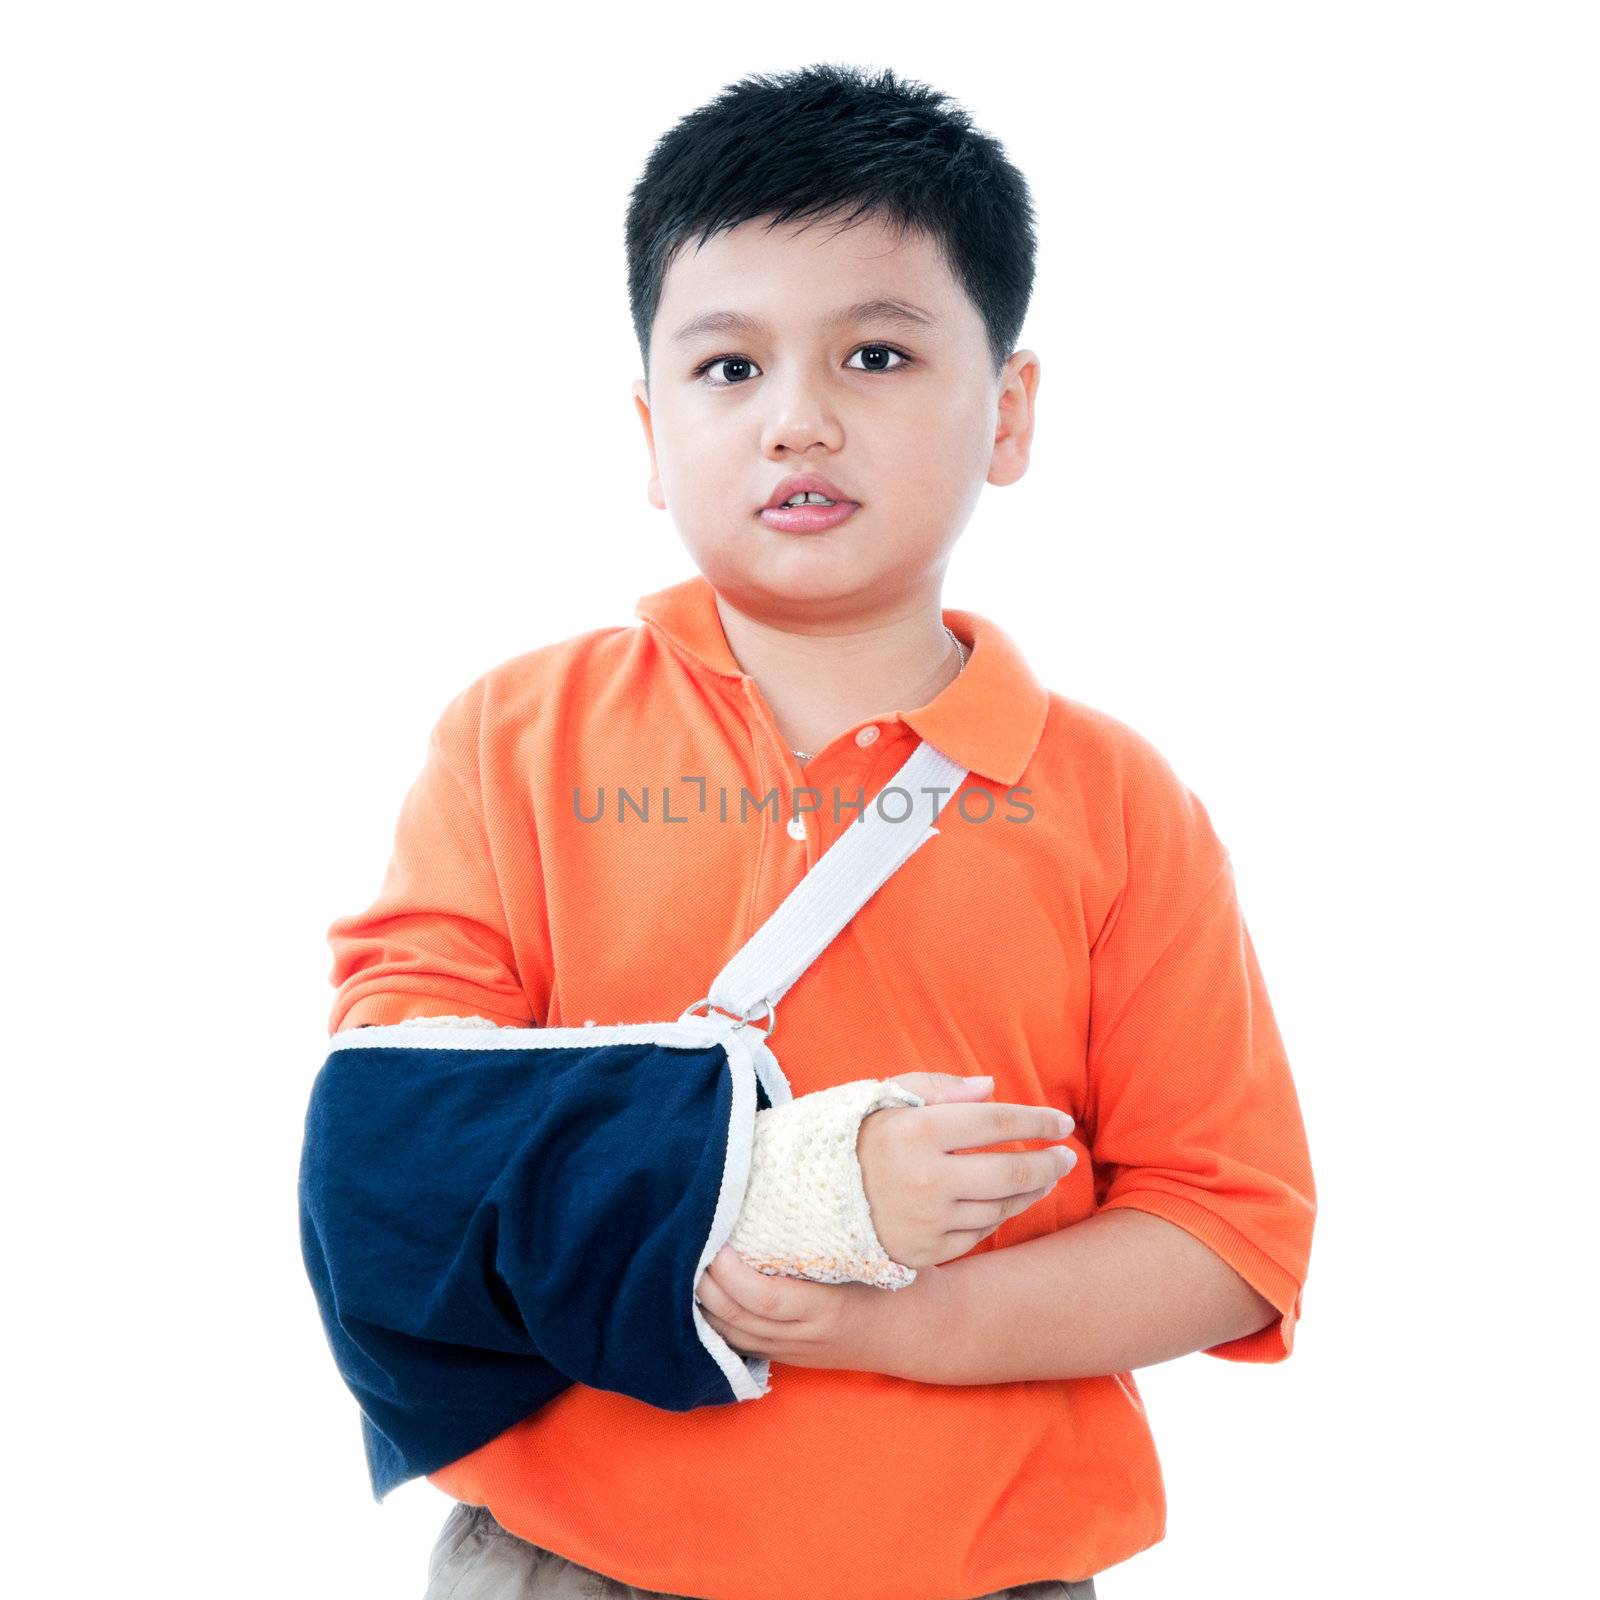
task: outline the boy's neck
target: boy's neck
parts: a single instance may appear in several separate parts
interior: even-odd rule
[[[938,594],[888,613],[821,624],[777,623],[735,609],[719,592],[716,601],[728,644],[741,669],[756,681],[788,749],[813,755],[855,723],[926,705],[957,675],[961,656],[943,622]]]

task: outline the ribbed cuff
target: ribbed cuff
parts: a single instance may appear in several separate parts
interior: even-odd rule
[[[1295,1328],[1300,1315],[1302,1288],[1295,1278],[1219,1214],[1188,1198],[1153,1189],[1127,1189],[1107,1200],[1098,1210],[1128,1208],[1146,1211],[1185,1229],[1209,1248],[1238,1273],[1279,1312],[1278,1318],[1251,1334],[1200,1351],[1225,1360],[1264,1364],[1284,1361],[1292,1353]]]

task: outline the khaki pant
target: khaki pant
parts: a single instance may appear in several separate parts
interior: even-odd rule
[[[658,1600],[659,1592],[644,1590],[612,1579],[515,1536],[499,1525],[487,1508],[458,1502],[450,1513],[430,1555],[429,1583],[423,1600],[571,1600]],[[1043,1580],[996,1591],[978,1600],[1097,1600],[1093,1578],[1080,1581]]]

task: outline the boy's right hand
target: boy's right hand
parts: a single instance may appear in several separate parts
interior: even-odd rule
[[[915,1072],[888,1079],[924,1097],[923,1107],[887,1107],[865,1115],[858,1130],[857,1154],[874,1230],[887,1256],[910,1269],[938,1265],[965,1254],[1006,1220],[1043,1198],[1076,1163],[1076,1154],[1060,1144],[1044,1150],[962,1154],[980,1146],[1022,1140],[1058,1140],[1073,1130],[1073,1121],[1051,1107],[987,1102],[993,1086],[942,1073]]]

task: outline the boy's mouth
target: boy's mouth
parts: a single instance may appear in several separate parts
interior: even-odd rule
[[[820,474],[807,472],[787,476],[775,487],[768,501],[758,514],[767,525],[788,532],[814,532],[833,527],[846,520],[860,504],[848,498],[842,490]]]
[[[846,500],[832,501],[813,501],[808,498],[804,503],[765,507],[757,514],[765,524],[780,531],[803,534],[826,531],[846,521],[858,507],[857,503]]]

